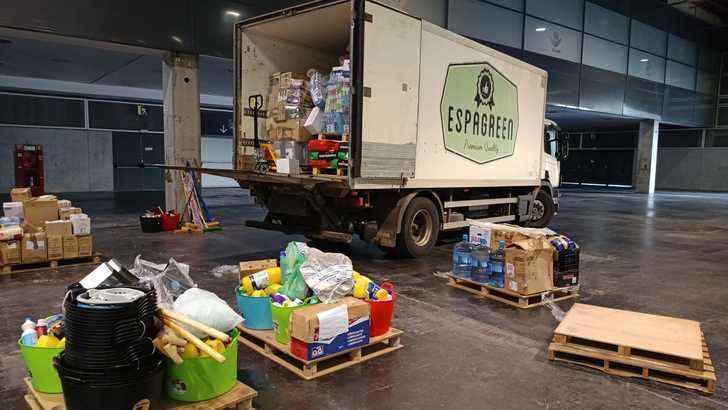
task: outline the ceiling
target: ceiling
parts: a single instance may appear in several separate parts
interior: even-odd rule
[[[162,88],[162,67],[161,52],[154,50],[144,50],[116,45],[111,48],[105,48],[103,44],[76,44],[49,36],[34,38],[30,36],[14,36],[0,32],[0,75],[19,77],[26,77],[100,85],[143,88],[157,90]],[[201,94],[205,94],[228,97],[232,95],[232,60],[214,57],[200,56]]]

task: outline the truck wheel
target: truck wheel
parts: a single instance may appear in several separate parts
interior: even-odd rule
[[[538,228],[546,227],[550,222],[554,214],[554,209],[555,207],[551,196],[546,190],[540,189],[534,201],[530,220],[527,226]]]
[[[437,208],[430,199],[423,197],[416,197],[411,201],[406,210],[401,223],[401,231],[397,237],[396,252],[398,256],[418,258],[431,252],[438,238],[440,230],[440,221]]]

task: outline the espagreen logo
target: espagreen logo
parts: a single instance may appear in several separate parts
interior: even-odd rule
[[[441,119],[444,142],[446,149],[477,163],[484,163],[508,156],[513,154],[518,131],[518,91],[516,85],[488,63],[449,64],[441,101]]]

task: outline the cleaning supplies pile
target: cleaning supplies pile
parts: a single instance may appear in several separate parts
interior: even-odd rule
[[[352,294],[356,298],[365,300],[384,301],[388,301],[392,299],[392,295],[390,290],[381,287],[367,277],[356,272],[353,272],[353,278],[355,282]]]
[[[45,318],[38,319],[37,323],[33,322],[31,318],[27,317],[21,326],[22,332],[20,343],[25,346],[29,346],[55,348],[65,348],[65,328],[64,317],[61,313]]]
[[[242,322],[242,318],[229,307],[226,302],[210,292],[196,288],[191,288],[185,292],[175,301],[173,309],[158,309],[158,318],[164,323],[164,327],[157,335],[153,342],[160,352],[168,357],[177,364],[183,363],[185,358],[210,357],[220,363],[224,363],[226,359],[223,355],[232,339],[231,332]]]

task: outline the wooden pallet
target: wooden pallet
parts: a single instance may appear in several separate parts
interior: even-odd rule
[[[349,140],[349,134],[347,133],[341,134],[337,134],[319,133],[317,137],[317,139],[322,140],[331,140],[343,142],[348,142]]]
[[[322,175],[342,177],[346,177],[347,173],[347,170],[342,168],[333,169],[327,168],[312,168],[311,170],[312,176],[322,176]]]
[[[368,345],[340,352],[309,361],[298,357],[290,353],[289,345],[280,343],[275,338],[273,331],[262,331],[243,328],[238,341],[304,379],[309,380],[321,377],[397,350],[404,346],[400,343],[400,337],[403,332],[392,327],[386,334],[371,338]]]
[[[253,410],[252,401],[257,395],[257,391],[238,381],[237,384],[229,391],[222,395],[207,401],[189,403],[176,401],[166,398],[161,407],[164,410],[221,410],[225,409],[246,410]],[[24,379],[28,390],[24,398],[29,407],[33,410],[65,410],[66,408],[62,394],[51,394],[41,393],[34,390],[29,377]]]
[[[505,288],[498,288],[472,280],[458,277],[452,274],[448,274],[449,277],[447,285],[483,297],[501,302],[516,307],[526,309],[544,305],[546,301],[557,302],[578,297],[578,287],[559,288],[548,291],[527,295],[522,295]]]
[[[626,377],[635,377],[652,380],[710,393],[715,393],[716,381],[715,371],[699,322],[579,304],[575,304],[557,328],[548,350],[549,359],[573,363],[597,369],[609,374]]]
[[[33,263],[25,263],[2,266],[0,274],[7,274],[27,272],[40,271],[62,267],[71,266],[80,266],[90,264],[97,264],[101,262],[103,255],[96,253],[91,256],[45,261]]]

